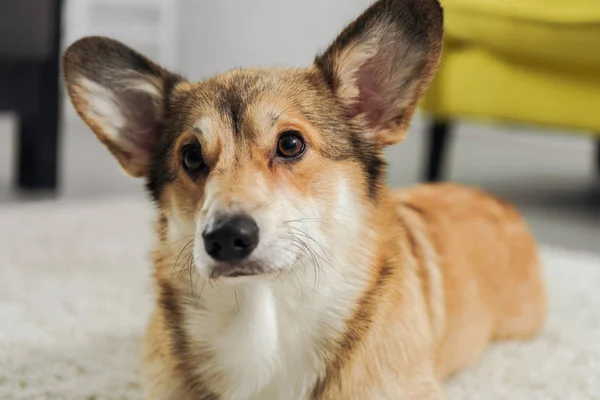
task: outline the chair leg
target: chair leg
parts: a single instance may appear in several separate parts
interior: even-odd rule
[[[595,162],[595,166],[596,172],[599,178],[600,178],[600,139],[596,139],[596,147]]]
[[[48,189],[53,190],[57,187],[58,159],[58,116],[59,110],[58,103],[60,102],[57,91],[58,71],[55,78],[49,76],[45,70],[40,81],[41,88],[38,92],[36,101],[41,105],[34,114],[20,116],[20,122],[18,140],[18,173],[17,182],[20,189],[42,190]],[[44,66],[40,70],[48,68]]]
[[[49,59],[37,66],[37,89],[31,101],[35,103],[35,112],[20,116],[20,121],[18,141],[17,182],[18,187],[24,189],[56,189],[58,170],[59,131],[61,96],[60,97],[59,68],[61,25],[61,12],[62,0],[56,0],[55,5],[55,32],[53,53]]]
[[[429,129],[429,140],[427,152],[426,164],[423,179],[428,182],[436,182],[444,179],[444,172],[443,170],[449,139],[450,141],[451,129],[450,123],[446,121],[439,121],[435,120]]]

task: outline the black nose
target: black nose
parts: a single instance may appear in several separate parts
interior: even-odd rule
[[[205,230],[203,233],[204,245],[207,252],[212,258],[218,261],[224,261],[228,262],[241,260],[248,256],[256,247],[259,241],[259,229],[255,221],[247,215],[236,215],[219,218],[210,231]]]

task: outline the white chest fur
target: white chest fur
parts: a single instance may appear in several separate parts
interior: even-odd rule
[[[224,400],[253,400],[308,399],[317,380],[325,370],[324,358],[331,343],[343,331],[345,322],[353,311],[355,302],[362,292],[364,280],[349,279],[332,270],[315,274],[314,270],[308,269],[297,274],[291,273],[270,281],[250,282],[236,285],[206,286],[203,291],[200,308],[190,306],[186,312],[186,326],[191,342],[208,349],[212,355],[209,362],[197,366],[197,372],[204,376],[212,376],[216,373],[222,377],[215,382],[217,390]]]

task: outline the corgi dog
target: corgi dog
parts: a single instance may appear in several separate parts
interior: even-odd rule
[[[337,39],[306,68],[264,69],[238,69],[195,83],[166,70],[125,45],[105,37],[86,37],[70,45],[63,58],[64,76],[70,99],[81,117],[129,175],[143,178],[157,211],[153,271],[156,302],[142,346],[141,376],[147,400],[383,400],[444,398],[443,379],[475,362],[492,339],[527,339],[538,333],[545,319],[546,300],[536,242],[516,209],[480,191],[451,184],[423,185],[396,191],[386,186],[383,147],[402,141],[419,99],[434,75],[442,52],[443,12],[438,0],[379,0],[343,30]]]

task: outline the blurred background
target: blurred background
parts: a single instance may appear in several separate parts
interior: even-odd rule
[[[400,187],[426,181],[447,180],[481,187],[517,205],[528,219],[537,237],[544,243],[600,253],[600,10],[597,0],[580,0],[578,7],[555,1],[551,8],[545,2],[446,0],[446,48],[440,71],[412,125],[406,141],[388,150],[390,184]],[[66,101],[58,73],[58,58],[66,46],[79,37],[96,34],[111,36],[126,43],[165,66],[195,81],[234,67],[269,66],[307,66],[327,45],[344,25],[369,5],[371,0],[230,0],[208,1],[186,0],[22,0],[1,2],[0,9],[0,207],[22,202],[85,201],[96,198],[144,197],[143,182],[127,177]]]

